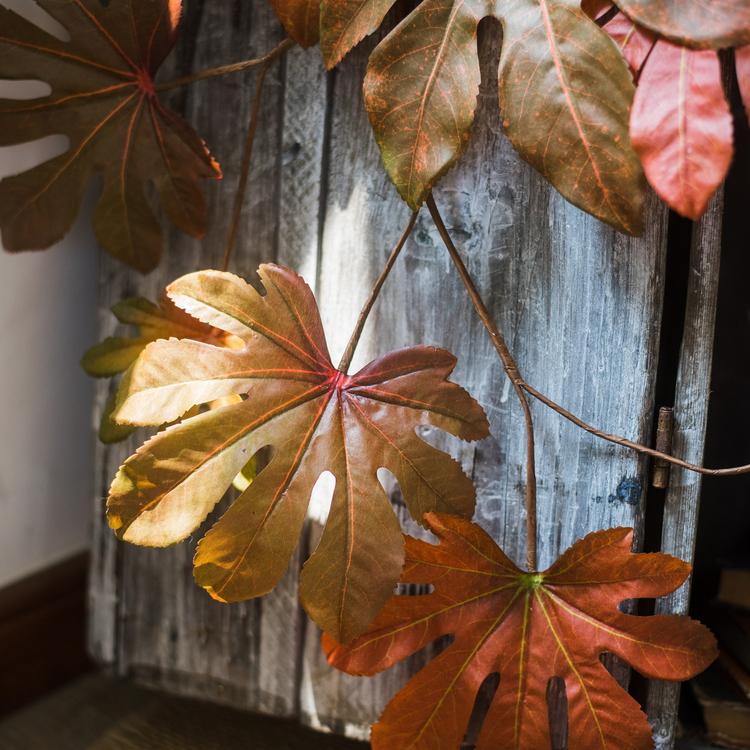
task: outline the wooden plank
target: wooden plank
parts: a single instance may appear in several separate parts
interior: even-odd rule
[[[436,199],[480,289],[504,331],[523,372],[532,384],[594,424],[644,442],[649,439],[653,412],[653,393],[664,278],[666,211],[652,198],[648,211],[646,235],[638,239],[624,237],[568,204],[517,156],[502,133],[498,113],[495,63],[500,30],[490,25],[482,41],[483,82],[477,123],[467,155],[436,191]],[[490,418],[493,438],[473,447],[446,441],[477,481],[479,497],[477,519],[519,563],[524,560],[524,445],[522,417],[492,349],[449,262],[428,216],[424,213],[375,310],[354,367],[376,353],[419,342],[445,346],[460,357],[455,377],[482,402]],[[369,48],[364,46],[342,65],[335,83],[328,192],[322,251],[320,293],[323,315],[334,355],[342,350],[364,297],[409,214],[386,178],[362,107],[360,88]],[[641,539],[647,477],[640,457],[587,435],[535,403],[538,445],[540,566],[547,566],[569,545],[589,531],[612,526],[633,526]],[[364,737],[367,726],[410,672],[405,666],[368,681],[332,673],[324,664],[314,628],[307,629],[301,705],[305,722]]]
[[[280,715],[292,715],[296,712],[298,659],[301,619],[295,602],[296,564],[275,593],[262,600],[229,607],[214,602],[192,581],[191,564],[196,539],[166,550],[145,550],[117,543],[105,523],[102,500],[118,466],[145,438],[142,432],[118,447],[97,447],[98,487],[91,590],[90,650],[101,663],[111,664],[120,674],[134,674],[144,681],[185,693]],[[212,224],[211,234],[201,243],[170,230],[168,255],[159,270],[144,279],[103,257],[100,306],[103,336],[115,329],[108,307],[122,297],[138,293],[155,298],[166,282],[188,271],[220,265],[254,85],[254,73],[203,82],[174,94],[174,103],[212,146],[225,171],[224,183],[207,186]],[[240,241],[231,269],[251,278],[259,262],[276,259],[281,183],[279,166],[284,110],[284,66],[277,63],[269,74],[247,198],[239,233]],[[268,52],[283,36],[267,3],[223,4],[191,3],[186,9],[183,32],[165,77]],[[104,381],[98,388],[98,413],[113,385]]]
[[[675,425],[673,453],[692,463],[702,464],[708,413],[720,264],[723,206],[723,189],[713,199],[704,217],[695,225],[692,238],[684,334],[681,346],[675,401]],[[702,481],[700,474],[672,467],[669,486],[665,499],[661,550],[684,560],[692,561],[694,557]],[[653,680],[649,685],[648,713],[653,726],[656,750],[670,750],[674,747],[680,684]],[[657,601],[656,614],[688,614],[690,592],[690,580],[677,591]]]

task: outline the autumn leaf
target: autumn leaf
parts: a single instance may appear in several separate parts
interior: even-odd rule
[[[320,0],[271,0],[271,4],[278,18],[291,38],[301,46],[305,48],[310,47],[318,43],[319,37]]]
[[[750,45],[734,50],[735,58],[736,71],[741,95],[747,116],[750,120]]]
[[[619,686],[598,658],[606,652],[619,656],[648,678],[682,681],[700,672],[717,656],[715,639],[704,626],[685,617],[665,616],[638,617],[622,613],[618,607],[623,600],[661,596],[678,588],[688,577],[691,566],[664,554],[632,554],[632,530],[621,528],[593,533],[576,543],[545,572],[526,573],[516,567],[479,526],[455,517],[430,513],[426,521],[441,542],[436,546],[407,537],[403,583],[432,584],[434,592],[422,596],[393,596],[365,634],[346,646],[325,635],[322,643],[331,664],[351,674],[371,675],[389,667],[446,635],[454,640],[391,701],[372,733],[373,750],[456,750],[462,742],[480,685],[490,674],[499,673],[499,684],[477,742],[477,750],[537,750],[551,747],[546,697],[549,679],[562,678],[567,692],[569,750],[651,750],[653,743],[649,723],[636,702]]]
[[[750,3],[744,0],[615,0],[617,5],[633,20],[645,27],[675,42],[692,46],[717,49],[750,43]]]
[[[322,0],[320,5],[321,27],[320,47],[325,64],[328,69],[335,67],[360,41],[377,30],[385,17],[394,4],[396,0]]]
[[[713,50],[693,50],[662,39],[656,42],[640,75],[631,118],[631,139],[641,158],[647,178],[658,194],[679,214],[695,220],[703,214],[711,197],[724,180],[733,157],[733,123],[730,109],[725,97],[718,53]]]
[[[569,201],[625,232],[639,233],[644,193],[641,167],[628,137],[628,117],[634,89],[629,70],[611,40],[575,3],[546,0],[521,0],[496,6],[504,31],[500,70],[500,105],[506,132],[521,156],[539,170]],[[386,169],[402,197],[413,208],[420,206],[438,179],[453,166],[467,144],[474,118],[480,78],[477,50],[477,26],[496,7],[482,0],[425,0],[381,42],[371,57],[365,84],[366,104]]]
[[[614,17],[605,24],[603,28],[617,44],[630,68],[635,80],[639,79],[642,69],[655,45],[657,36],[635,23],[623,14],[618,12]]]
[[[5,248],[12,251],[47,248],[62,238],[72,226],[90,180],[99,173],[103,178],[103,189],[95,210],[94,227],[99,242],[111,255],[144,272],[156,267],[162,250],[162,231],[143,189],[153,183],[167,217],[180,229],[198,238],[206,232],[207,212],[198,179],[220,177],[220,169],[190,126],[161,103],[154,87],[154,76],[174,44],[181,7],[180,0],[113,0],[105,6],[98,0],[39,0],[39,5],[64,26],[71,41],[59,41],[7,8],[0,8],[0,79],[36,79],[49,83],[51,95],[29,101],[0,99],[0,146],[13,145],[57,133],[69,137],[68,151],[26,172],[6,178],[0,184],[0,227]]]
[[[242,347],[243,341],[202,323],[175,306],[165,295],[158,305],[145,298],[127,298],[112,306],[112,312],[120,323],[132,326],[136,329],[134,336],[110,336],[90,348],[82,357],[81,364],[86,373],[97,378],[112,377],[127,370],[149,343],[164,338],[187,338],[214,344],[218,346]],[[125,440],[135,429],[126,425],[119,425],[112,420],[112,413],[116,406],[116,394],[109,398],[103,410],[100,422],[99,439],[107,445]]]
[[[488,424],[482,409],[461,387],[447,381],[456,361],[449,352],[428,347],[413,347],[385,355],[351,376],[336,370],[330,359],[315,299],[304,281],[290,270],[266,264],[259,271],[265,295],[234,275],[211,270],[185,276],[167,287],[171,301],[200,320],[242,338],[246,347],[236,351],[196,341],[160,341],[150,344],[126,375],[116,419],[129,424],[152,425],[174,420],[190,406],[232,394],[247,395],[242,402],[190,418],[152,438],[122,466],[113,483],[108,504],[108,521],[122,539],[141,545],[164,546],[183,540],[201,524],[246,461],[262,447],[271,446],[272,458],[250,486],[201,540],[195,557],[195,578],[216,599],[230,603],[270,592],[285,571],[298,541],[312,489],[323,472],[331,472],[336,480],[330,513],[321,541],[302,570],[299,596],[314,621],[343,641],[363,631],[392,592],[403,563],[403,543],[399,524],[376,472],[385,467],[398,479],[407,506],[416,520],[432,509],[471,517],[475,501],[474,486],[451,457],[424,442],[414,431],[421,425],[432,425],[469,441],[487,436]]]

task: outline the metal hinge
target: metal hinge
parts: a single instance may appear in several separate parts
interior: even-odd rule
[[[674,409],[670,407],[659,407],[656,436],[656,448],[659,452],[671,455],[672,449],[674,429]],[[655,458],[652,481],[652,486],[660,489],[664,489],[668,488],[670,480],[670,464],[663,459]]]

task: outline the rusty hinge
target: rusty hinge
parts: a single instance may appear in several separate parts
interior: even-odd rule
[[[656,450],[666,454],[671,454],[672,448],[674,429],[674,409],[670,407],[660,407],[658,415],[656,438]],[[670,464],[663,459],[656,458],[654,464],[652,483],[653,487],[661,489],[668,489],[670,478]]]

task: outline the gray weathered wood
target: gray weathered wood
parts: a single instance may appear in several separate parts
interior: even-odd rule
[[[593,423],[644,442],[649,439],[663,282],[667,212],[651,201],[646,235],[639,239],[625,238],[568,204],[516,155],[500,129],[496,87],[491,64],[499,34],[493,29],[485,36],[482,56],[485,72],[477,124],[467,155],[436,191],[436,198],[479,286],[506,335],[523,373],[531,383]],[[472,447],[450,443],[478,482],[478,519],[519,563],[524,560],[524,442],[522,418],[507,381],[425,211],[376,308],[354,367],[377,353],[420,342],[444,346],[459,356],[456,378],[481,401],[491,420],[493,439]],[[409,215],[385,175],[362,107],[360,88],[368,51],[363,48],[342,65],[335,83],[329,180],[319,288],[323,315],[334,355],[342,350],[362,300]],[[644,462],[632,453],[596,440],[535,404],[538,445],[540,565],[547,567],[563,549],[591,530],[620,525],[634,526],[640,538],[645,502]],[[318,634],[310,627],[307,638],[302,707],[305,720],[359,737],[409,671],[404,666],[369,681],[331,673],[325,666],[317,644]]]
[[[483,82],[477,123],[469,151],[435,193],[448,225],[529,382],[588,421],[642,442],[649,441],[664,282],[666,211],[653,197],[649,204],[646,235],[639,239],[626,238],[569,205],[517,156],[503,134],[498,113],[495,58],[499,41],[498,26],[487,26],[482,41]],[[310,532],[281,587],[264,600],[228,607],[215,603],[193,584],[191,573],[193,542],[166,550],[143,550],[118,544],[103,520],[103,498],[119,463],[142,441],[140,434],[118,448],[97,448],[98,483],[91,595],[90,648],[99,661],[152,684],[249,709],[296,716],[312,726],[358,737],[425,655],[374,679],[356,679],[333,672],[322,659],[317,631],[302,618],[295,598],[296,573],[302,554],[316,543],[325,506],[316,495]],[[259,261],[277,260],[301,271],[316,289],[334,358],[343,351],[358,311],[409,215],[385,175],[361,101],[361,84],[370,42],[349,57],[333,77],[325,76],[316,51],[294,51],[269,74],[249,193],[232,270],[252,279]],[[454,452],[477,482],[478,519],[519,563],[525,551],[523,420],[508,383],[429,220],[424,213],[368,324],[353,367],[390,349],[420,342],[448,347],[460,357],[455,377],[482,402],[490,418],[493,437],[472,447],[433,433],[427,437]],[[620,525],[634,526],[641,544],[647,481],[643,459],[586,434],[534,403],[538,442],[540,566],[548,566],[561,551],[591,530]],[[101,334],[114,332],[108,305],[134,292],[155,297],[162,285],[181,273],[219,264],[254,82],[251,74],[207,82],[176,93],[175,98],[226,168],[225,183],[209,187],[213,231],[203,244],[171,232],[168,260],[145,280],[104,258],[101,273]],[[211,3],[196,1],[187,5],[184,34],[172,66],[172,75],[258,54],[275,46],[281,35],[266,3]],[[675,534],[689,534],[695,517],[674,518]],[[113,386],[102,382],[97,395],[98,412]],[[419,534],[417,525],[404,517],[405,529]]]
[[[105,525],[103,498],[119,464],[144,438],[140,433],[121,446],[97,449],[100,495],[96,498],[94,552],[91,592],[91,650],[98,660],[155,685],[279,715],[296,713],[299,640],[302,624],[296,597],[297,564],[271,597],[230,608],[214,602],[192,583],[191,564],[195,540],[167,550],[147,550],[119,544]],[[202,83],[174,95],[175,105],[186,110],[187,118],[210,142],[225,171],[224,183],[208,186],[212,230],[203,243],[170,231],[167,257],[159,270],[144,279],[103,257],[101,273],[101,315],[103,335],[114,331],[109,305],[123,297],[137,293],[157,298],[165,283],[185,272],[220,264],[254,84],[253,73]],[[268,76],[247,201],[242,216],[239,245],[232,268],[251,278],[259,262],[276,259],[281,192],[289,182],[280,177],[282,123],[284,115],[284,67],[278,63]],[[187,8],[180,44],[164,76],[168,77],[230,60],[238,60],[264,53],[280,41],[282,34],[267,3],[192,3]],[[114,384],[103,382],[99,388],[97,413]],[[282,171],[295,170],[292,161]]]
[[[723,191],[719,191],[712,201],[705,215],[694,228],[690,257],[690,270],[684,332],[681,348],[675,402],[675,425],[673,454],[693,463],[702,464],[708,411],[719,277],[722,225]],[[700,474],[672,467],[669,488],[666,492],[661,550],[687,561],[694,559],[702,479]],[[649,687],[648,711],[654,730],[656,750],[671,750],[674,746],[680,684],[653,680]],[[689,581],[677,591],[657,601],[656,610],[658,614],[688,614],[690,587]]]

